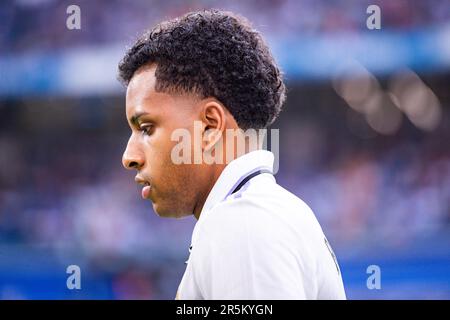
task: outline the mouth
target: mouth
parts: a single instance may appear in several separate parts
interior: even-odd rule
[[[150,199],[151,185],[148,181],[136,176],[135,181],[139,184],[143,186],[141,191],[141,195],[143,199]]]
[[[151,186],[149,183],[148,185],[144,185],[143,189],[142,187],[141,195],[143,199],[150,199],[150,196]]]

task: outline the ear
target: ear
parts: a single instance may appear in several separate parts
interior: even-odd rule
[[[226,116],[225,107],[216,100],[207,101],[203,107],[201,117],[204,124],[204,130],[202,133],[203,138],[202,141],[202,150],[210,150],[221,138],[224,133],[226,126]]]

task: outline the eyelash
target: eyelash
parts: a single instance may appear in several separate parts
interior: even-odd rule
[[[151,134],[150,131],[153,127],[152,125],[144,125],[146,126],[141,126],[140,129],[141,132],[146,135],[150,135]]]

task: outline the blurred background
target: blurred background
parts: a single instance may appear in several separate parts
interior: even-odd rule
[[[349,299],[450,299],[450,0],[408,1],[404,0],[366,1],[337,0],[189,1],[174,0],[156,1],[96,1],[6,0],[0,2],[0,299],[173,299],[184,269],[195,219],[160,219],[153,213],[150,203],[142,201],[132,173],[122,169],[121,158],[129,134],[124,111],[124,90],[116,80],[117,63],[136,37],[159,21],[202,8],[227,9],[248,17],[267,40],[284,72],[289,92],[284,111],[272,127],[280,129],[280,169],[276,177],[279,183],[306,201],[313,209],[338,257]],[[81,30],[68,30],[66,9],[73,3],[81,8]],[[381,30],[368,30],[366,9],[373,3],[381,8]],[[66,268],[74,264],[81,267],[81,290],[68,290]],[[370,264],[381,268],[381,290],[369,290],[366,284]]]

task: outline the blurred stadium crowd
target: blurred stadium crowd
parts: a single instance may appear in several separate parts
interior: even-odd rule
[[[155,293],[144,291],[143,297],[169,297],[183,269],[181,258],[186,257],[194,219],[173,220],[159,218],[152,211],[150,203],[141,200],[139,191],[133,180],[133,173],[125,171],[121,166],[121,156],[128,134],[123,113],[123,101],[119,98],[105,99],[83,99],[76,103],[60,100],[46,101],[48,106],[36,106],[35,101],[3,102],[0,107],[2,113],[0,147],[0,244],[7,244],[21,252],[27,247],[47,247],[55,254],[67,256],[67,252],[78,252],[85,263],[110,272],[119,279],[131,277],[135,286],[141,288],[142,280],[155,281],[158,286]],[[321,88],[314,93],[310,90],[292,87],[296,95],[308,97],[315,96],[309,107],[295,101],[287,104],[285,114],[274,126],[280,129],[280,169],[277,180],[308,203],[313,209],[337,251],[344,255],[358,254],[372,247],[401,251],[415,241],[439,234],[448,234],[450,219],[450,140],[448,100],[441,125],[432,133],[425,135],[411,124],[405,124],[396,136],[383,136],[366,127],[364,133],[370,136],[357,136],[348,125],[348,112],[353,112],[337,96],[330,98],[330,88]],[[154,278],[136,272],[136,268],[158,273]],[[132,288],[128,297],[136,297],[136,287]]]
[[[173,220],[159,218],[152,211],[150,204],[141,200],[139,191],[133,180],[134,174],[121,168],[121,156],[129,134],[124,114],[123,91],[112,94],[60,96],[32,95],[0,98],[0,298],[68,297],[51,276],[60,270],[47,261],[54,261],[55,265],[80,264],[92,280],[79,298],[172,298],[184,270],[194,219]],[[390,123],[395,117],[394,127],[387,128],[374,124],[331,79],[322,82],[289,80],[288,100],[284,112],[273,127],[280,129],[280,170],[276,177],[279,183],[306,201],[315,212],[341,263],[350,298],[372,297],[358,288],[365,285],[364,277],[353,292],[350,270],[354,261],[378,262],[370,254],[376,251],[380,261],[387,261],[394,255],[413,255],[415,263],[411,269],[402,265],[400,275],[391,281],[393,290],[373,297],[450,297],[448,251],[450,215],[450,71],[442,70],[418,75],[436,97],[437,119],[430,128],[417,125],[416,119],[391,96],[391,106],[397,113],[384,113],[377,123]],[[83,28],[78,35],[69,34],[65,26],[67,2],[37,0],[33,1],[1,1],[0,6],[0,55],[48,50],[55,51],[77,47],[96,47],[112,43],[128,43],[144,29],[163,18],[176,16],[190,10],[206,7],[224,7],[247,17],[270,38],[345,32],[364,33],[366,15],[360,15],[371,1],[314,1],[310,0],[244,1],[187,1],[174,0],[148,3],[144,1],[75,1],[82,9]],[[447,1],[387,1],[373,1],[383,7],[383,28],[397,32],[426,25],[449,25],[450,5]],[[413,277],[420,278],[428,267],[425,257],[443,255],[446,263],[436,263],[441,273],[437,276],[438,287],[426,287],[422,280],[423,292],[413,293],[419,286]],[[409,277],[418,286],[394,292],[400,278]],[[395,74],[381,76],[380,87],[390,91],[389,81]],[[47,288],[33,289],[33,283],[47,283]],[[360,87],[349,87],[353,94],[359,93]],[[30,275],[30,268],[40,269]]]
[[[175,17],[189,11],[209,7],[225,9],[242,14],[246,17],[268,37],[309,35],[328,33],[351,32],[365,31],[365,15],[361,15],[371,3],[383,7],[383,28],[400,31],[424,25],[439,25],[450,20],[450,10],[448,1],[433,0],[419,1],[398,0],[394,1],[384,0],[371,1],[341,0],[336,1],[316,0],[269,0],[227,1],[209,0],[187,1],[178,0],[154,1],[136,0],[132,1],[112,0],[99,0],[95,1],[81,0],[75,2],[47,0],[19,1],[6,0],[1,2],[0,7],[1,21],[0,46],[3,50],[15,52],[37,49],[35,42],[39,42],[38,50],[58,50],[62,48],[73,48],[77,46],[97,46],[114,42],[127,43],[142,30],[146,29],[165,18]],[[75,39],[64,27],[67,16],[61,14],[72,2],[82,8],[82,30]]]

